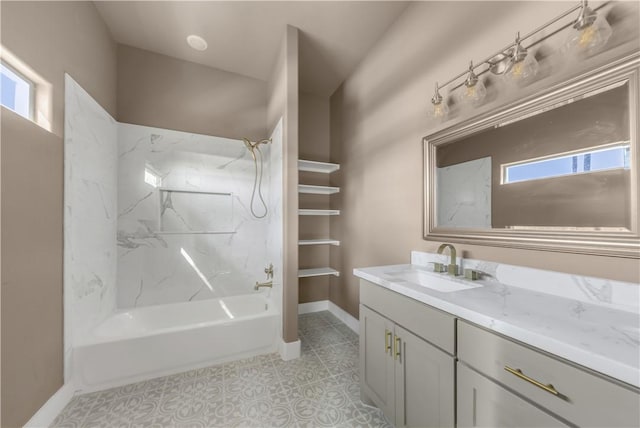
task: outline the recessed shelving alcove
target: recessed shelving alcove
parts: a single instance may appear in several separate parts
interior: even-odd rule
[[[320,174],[329,174],[340,169],[340,164],[307,160],[298,160],[298,167],[299,171]],[[340,192],[340,187],[305,184],[298,184],[298,192],[301,194],[306,194],[322,196],[328,196],[336,194]],[[318,267],[316,268],[300,269],[297,277],[302,278],[326,276],[334,276],[339,277],[340,272],[330,267]],[[340,215],[340,210],[334,209],[311,209],[299,208],[299,216],[316,216],[320,217],[327,216],[336,216]],[[304,239],[299,239],[299,247],[305,247],[321,245],[328,245],[339,246],[341,241],[327,237],[328,238]]]

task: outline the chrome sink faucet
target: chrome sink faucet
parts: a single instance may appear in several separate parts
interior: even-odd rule
[[[442,244],[438,247],[437,254],[443,254],[444,250],[448,247],[450,254],[450,262],[446,270],[448,274],[454,276],[458,275],[458,266],[456,263],[456,255],[457,253],[455,247],[451,244]],[[436,263],[436,269],[438,266]]]

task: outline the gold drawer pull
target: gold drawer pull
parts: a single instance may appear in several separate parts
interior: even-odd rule
[[[392,348],[392,344],[391,346],[392,340],[392,334],[389,330],[385,329],[385,355],[388,351],[390,353]]]
[[[397,336],[395,338],[395,344],[394,355],[395,353],[394,359],[397,360],[401,355],[401,338]]]
[[[505,366],[504,369],[509,372],[522,379],[554,395],[558,396],[559,392],[554,388],[552,384],[544,384],[522,373],[521,369],[514,369],[508,366]]]

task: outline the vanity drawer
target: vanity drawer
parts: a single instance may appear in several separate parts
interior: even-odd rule
[[[365,280],[360,280],[360,302],[425,340],[451,354],[455,355],[455,317],[449,314]]]
[[[639,391],[630,386],[625,387],[613,380],[609,380],[594,373],[560,360],[544,352],[535,350],[493,333],[459,320],[457,327],[458,339],[458,358],[466,364],[509,388],[520,395],[578,426],[640,426],[640,398]]]

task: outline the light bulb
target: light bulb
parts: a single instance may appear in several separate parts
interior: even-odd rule
[[[528,83],[529,79],[536,75],[539,69],[538,63],[533,54],[531,54],[521,45],[520,34],[518,31],[514,46],[509,51],[509,60],[504,75],[505,80],[513,84],[521,85]]]
[[[463,104],[477,106],[481,104],[484,99],[486,95],[486,86],[479,79],[476,83],[471,86],[469,86],[465,83],[460,89],[458,93],[458,100]]]
[[[461,88],[457,93],[457,97],[459,102],[464,105],[470,105],[477,106],[481,104],[486,95],[486,89],[483,83],[474,72],[474,67],[472,62],[470,62],[469,69],[469,73]]]
[[[611,27],[604,16],[591,10],[588,6],[584,5],[580,15],[573,26],[573,30],[570,32],[565,44],[566,49],[570,54],[585,55],[591,55],[595,53],[607,43],[613,32]]]
[[[593,25],[592,25],[580,31],[577,43],[580,48],[584,49],[593,44],[594,41],[597,36],[597,33]]]
[[[504,75],[505,80],[516,85],[523,85],[529,82],[539,71],[539,65],[533,54],[527,54],[525,58],[517,62],[513,63]]]
[[[431,118],[438,120],[442,120],[447,117],[448,113],[449,113],[449,109],[445,102],[441,102],[437,104],[432,104],[432,108],[430,110],[429,114]]]
[[[433,96],[431,100],[432,106],[429,112],[429,116],[435,120],[440,121],[446,118],[449,112],[449,109],[446,102],[439,92],[439,86],[437,82],[435,84],[435,91]]]

